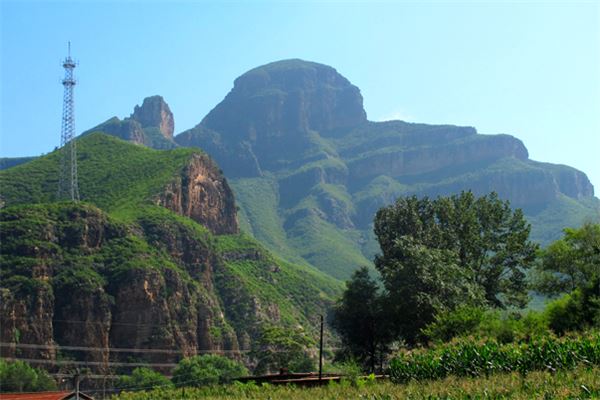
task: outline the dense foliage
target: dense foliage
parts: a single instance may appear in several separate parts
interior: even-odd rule
[[[56,390],[57,386],[56,383],[45,370],[34,368],[22,361],[5,361],[0,358],[0,392],[22,392],[45,391]]]
[[[174,386],[167,377],[158,372],[146,367],[138,367],[133,370],[130,375],[125,375],[120,378],[117,383],[117,387],[122,390],[149,390],[157,388],[169,388]]]
[[[530,228],[519,209],[512,211],[508,202],[500,201],[495,193],[477,198],[470,192],[464,192],[459,195],[434,199],[411,197],[401,197],[393,205],[379,210],[375,218],[375,233],[383,253],[375,258],[376,269],[380,272],[389,300],[387,316],[395,321],[395,333],[411,344],[418,340],[422,328],[433,320],[436,314],[453,310],[459,305],[478,304],[494,307],[523,306],[527,303],[526,271],[533,263],[537,246],[528,240]]]
[[[231,382],[234,379],[248,374],[248,370],[240,363],[222,356],[214,355],[203,355],[182,359],[174,370],[172,380],[175,385],[179,387],[197,387],[207,385]]]
[[[542,313],[531,311],[525,314],[502,311],[494,309],[486,309],[479,307],[462,306],[450,312],[437,314],[434,321],[425,327],[422,331],[424,338],[435,345],[451,341],[455,338],[486,340],[490,339],[502,343],[509,343],[547,336],[552,334],[549,328],[549,319],[547,313]]]
[[[545,294],[554,295],[584,288],[593,280],[600,277],[600,224],[585,223],[580,229],[567,228],[564,232],[564,237],[554,242],[540,252],[540,259],[536,266],[536,273],[535,286],[537,290]]]

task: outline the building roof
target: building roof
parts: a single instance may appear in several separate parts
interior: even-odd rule
[[[10,393],[0,393],[0,400],[72,400],[76,399],[76,393],[72,391],[57,391],[55,392],[32,392]],[[78,397],[82,400],[92,400],[94,399],[90,396],[80,392]]]

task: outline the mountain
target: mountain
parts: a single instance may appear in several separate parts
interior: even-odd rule
[[[232,90],[197,126],[176,136],[175,141],[181,146],[202,148],[215,158],[230,181],[241,209],[241,226],[271,249],[295,261],[303,260],[338,278],[346,278],[358,265],[368,265],[378,248],[372,233],[372,220],[376,210],[402,195],[438,196],[468,190],[481,194],[495,191],[514,206],[522,208],[533,225],[532,238],[544,244],[560,236],[562,227],[580,225],[585,219],[600,220],[600,201],[594,197],[594,188],[584,173],[571,167],[538,162],[529,159],[527,149],[519,139],[506,134],[481,135],[472,127],[418,124],[400,121],[372,122],[367,119],[360,90],[330,66],[299,60],[285,60],[255,68],[236,79]]]
[[[280,327],[287,337],[313,341],[316,336],[318,315],[325,312],[342,288],[340,283],[311,267],[294,265],[279,259],[248,235],[240,234],[233,193],[218,167],[205,153],[196,149],[154,150],[99,133],[93,133],[78,139],[79,180],[82,202],[56,202],[55,196],[60,155],[57,151],[24,164],[0,172],[3,207],[0,211],[0,226],[3,238],[0,244],[0,342],[13,344],[1,348],[2,356],[58,361],[69,364],[69,358],[91,362],[96,370],[109,371],[107,362],[174,364],[184,355],[191,355],[204,350],[229,352],[251,364],[260,361],[253,358],[273,336],[272,326]],[[158,349],[162,351],[129,353],[110,349]],[[73,346],[57,350],[53,345]],[[39,347],[22,346],[33,342]]]

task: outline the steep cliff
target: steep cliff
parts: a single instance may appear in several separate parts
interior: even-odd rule
[[[140,363],[160,363],[165,371],[182,357],[202,352],[224,352],[243,359],[251,366],[256,362],[252,355],[262,341],[264,328],[276,323],[294,330],[301,325],[308,335],[315,334],[312,319],[327,308],[341,288],[339,283],[310,268],[287,264],[272,256],[255,241],[239,234],[235,203],[232,192],[219,170],[206,154],[190,149],[158,151],[127,143],[103,134],[90,134],[79,141],[80,190],[84,203],[52,202],[59,156],[56,152],[0,173],[5,206],[0,212],[0,226],[3,238],[0,244],[0,293],[1,299],[0,336],[2,356],[54,361],[69,366],[69,359],[85,363],[100,372],[108,372],[116,363],[123,368],[132,368]]]

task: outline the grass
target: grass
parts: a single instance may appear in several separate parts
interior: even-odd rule
[[[586,222],[600,223],[600,201],[596,198],[591,198],[576,200],[561,194],[554,202],[540,212],[533,215],[527,216],[527,221],[531,223],[532,227],[531,238],[544,246],[549,244],[553,241],[559,239],[557,233],[568,227],[578,227],[582,225]]]
[[[368,400],[387,400],[420,399],[437,400],[513,399],[517,400],[532,399],[584,399],[600,397],[600,368],[581,368],[554,373],[546,371],[535,372],[525,376],[515,373],[507,373],[479,378],[461,378],[451,377],[441,380],[422,382],[411,382],[407,384],[399,385],[387,381],[365,382],[353,386],[350,382],[314,388],[302,388],[291,386],[272,386],[240,385],[218,386],[195,389],[154,390],[149,392],[123,393],[113,398],[120,400],[134,400],[199,399],[212,400],[247,399],[332,400],[345,399]]]
[[[97,133],[88,135],[78,140],[79,188],[81,199],[90,202],[107,211],[123,217],[132,216],[139,205],[146,203],[179,173],[194,154],[202,154],[201,150],[179,149],[167,151],[159,151],[128,143],[111,136]],[[7,206],[26,203],[45,203],[55,201],[60,157],[60,151],[56,151],[48,155],[27,163],[0,172],[0,183],[3,198]]]

